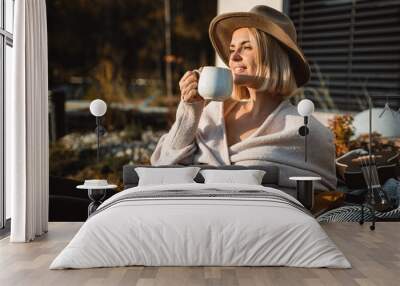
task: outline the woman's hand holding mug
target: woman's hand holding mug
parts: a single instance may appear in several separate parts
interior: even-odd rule
[[[204,101],[204,99],[200,96],[198,92],[198,88],[199,74],[197,70],[193,70],[195,71],[188,71],[184,74],[179,83],[181,94],[181,99],[185,102],[191,103],[195,102]]]

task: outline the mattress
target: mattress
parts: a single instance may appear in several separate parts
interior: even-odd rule
[[[125,190],[105,201],[98,209],[83,225],[71,241],[52,262],[50,269],[110,267],[135,265],[154,266],[277,266],[351,268],[350,263],[309,212],[293,197],[275,188],[256,185],[232,184],[208,184],[190,183],[186,184],[139,186]]]

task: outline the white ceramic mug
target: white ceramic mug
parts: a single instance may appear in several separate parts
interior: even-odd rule
[[[200,96],[207,100],[219,101],[223,101],[231,97],[233,86],[233,79],[231,70],[226,68],[210,66],[206,66],[199,70],[194,70],[199,74],[198,91]]]

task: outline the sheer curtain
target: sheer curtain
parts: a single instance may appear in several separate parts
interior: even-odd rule
[[[10,242],[28,242],[47,231],[48,227],[48,144],[48,77],[46,9],[45,0],[20,0],[15,2],[15,14],[14,25],[15,29],[13,50],[14,54],[13,91],[10,97],[6,99],[6,165],[7,169],[6,178],[6,185],[11,191],[11,233]]]

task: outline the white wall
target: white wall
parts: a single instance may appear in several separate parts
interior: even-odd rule
[[[253,7],[257,5],[264,5],[269,6],[280,11],[282,11],[283,7],[283,0],[219,0],[218,3],[218,14],[232,12],[244,11],[248,11]]]
[[[283,0],[218,0],[218,15],[223,13],[236,12],[247,12],[253,7],[257,5],[264,5],[269,6],[280,11],[284,10],[283,9]],[[216,55],[216,66],[225,66],[221,59]]]

